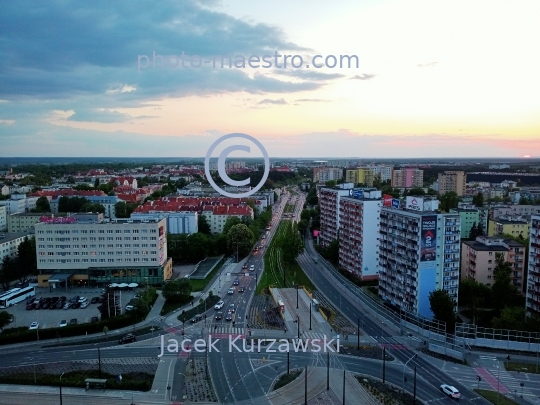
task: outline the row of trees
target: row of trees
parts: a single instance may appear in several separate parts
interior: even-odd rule
[[[59,198],[58,207],[58,211],[63,213],[68,212],[94,212],[105,213],[105,207],[100,204],[95,204],[91,202],[87,199],[83,197],[74,196],[74,197],[63,196]]]
[[[27,237],[19,244],[16,257],[5,256],[0,266],[0,283],[4,290],[8,290],[11,282],[18,280],[22,283],[25,283],[33,275],[37,275],[37,268],[36,251],[35,238],[29,238]]]

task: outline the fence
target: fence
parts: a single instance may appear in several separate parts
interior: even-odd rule
[[[506,350],[511,350],[538,353],[540,352],[540,333],[501,329],[479,327],[475,325],[458,323],[456,326],[456,344],[465,345],[495,349]]]

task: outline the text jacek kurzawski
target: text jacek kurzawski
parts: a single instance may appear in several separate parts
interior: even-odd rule
[[[254,339],[247,339],[243,338],[239,335],[234,338],[231,334],[228,339],[228,348],[229,352],[257,352],[273,353],[300,352],[311,352],[315,353],[324,352],[339,353],[339,338],[331,339],[329,341],[325,335],[322,339],[293,339],[291,343],[285,339],[264,339],[254,343]],[[165,352],[171,353],[188,352],[194,351],[204,353],[208,348],[208,352],[221,352],[215,345],[223,339],[213,339],[210,334],[207,340],[203,339],[197,339],[193,341],[190,339],[184,339],[180,341],[176,339],[168,339],[166,345],[164,336],[162,334],[161,339],[160,353],[157,357],[162,357]],[[265,342],[265,346],[261,348],[262,343]],[[335,343],[336,348],[331,347]]]

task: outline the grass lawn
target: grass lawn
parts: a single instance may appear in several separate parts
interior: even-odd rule
[[[274,385],[273,390],[276,390],[290,383],[296,379],[302,372],[301,368],[296,370],[291,370],[289,374],[284,373],[286,374],[281,375]]]
[[[515,371],[540,374],[540,367],[537,367],[536,364],[531,364],[515,362],[506,362],[506,369],[510,371]]]
[[[278,229],[264,257],[265,269],[257,288],[257,293],[261,293],[266,287],[273,286],[278,288],[293,287],[293,283],[296,284],[305,286],[310,291],[314,289],[313,285],[299,265],[296,262],[287,266],[281,262],[279,248],[276,247],[277,240],[280,233],[284,231],[285,222],[280,222]],[[283,282],[283,272],[284,270],[286,275],[285,286]]]
[[[295,206],[296,205],[290,204],[286,204],[284,210],[285,213],[290,213],[294,212]]]
[[[189,297],[185,298],[187,299],[173,299],[175,300],[168,299],[166,300],[160,313],[161,316],[165,315],[193,301],[193,298]]]
[[[194,279],[190,279],[191,284],[192,288],[192,292],[198,292],[203,290],[217,273],[221,270],[222,267],[225,262],[225,258],[223,258],[206,278],[202,280]]]
[[[503,405],[518,405],[518,403],[504,396],[504,394],[499,394],[495,391],[486,390],[480,389],[474,389],[474,391],[489,401],[494,404]],[[497,399],[498,396],[498,401]]]

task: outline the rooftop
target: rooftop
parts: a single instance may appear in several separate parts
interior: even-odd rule
[[[0,244],[10,242],[16,239],[27,236],[31,236],[32,234],[28,232],[13,232],[11,233],[0,233]]]

